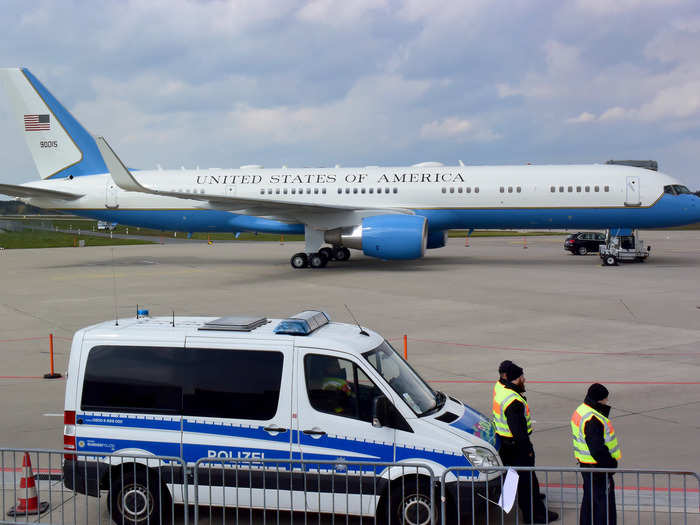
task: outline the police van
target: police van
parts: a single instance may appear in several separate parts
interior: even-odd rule
[[[197,496],[200,505],[334,512],[372,517],[383,510],[394,522],[422,522],[430,511],[430,488],[413,469],[412,484],[402,479],[409,470],[376,466],[372,490],[362,484],[368,469],[353,467],[352,462],[427,465],[438,479],[449,467],[463,467],[457,476],[446,477],[450,501],[470,510],[474,494],[493,494],[500,484],[500,475],[487,468],[501,465],[492,423],[483,415],[455,399],[432,389],[380,334],[356,325],[331,322],[324,312],[305,311],[286,319],[179,317],[149,318],[146,311],[132,319],[102,323],[76,331],[71,347],[66,385],[64,423],[64,483],[68,489],[93,496],[108,490],[114,522],[156,523],[172,504],[182,504],[187,486],[189,503],[194,503],[193,468],[200,458],[240,459],[251,472],[274,468],[276,473],[261,485],[254,476],[210,475],[199,476]],[[140,458],[131,459],[127,468],[110,454],[180,458],[187,466],[187,474],[155,472]],[[295,475],[316,480],[313,495],[306,484],[294,483]],[[397,483],[405,488],[400,497],[387,496]],[[342,477],[343,494],[335,494]],[[346,463],[344,468],[328,467],[334,463]]]

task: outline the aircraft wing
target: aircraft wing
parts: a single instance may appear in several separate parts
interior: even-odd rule
[[[83,194],[78,194],[48,189],[19,185],[0,184],[0,193],[11,196],[23,198],[44,198],[70,201],[75,200],[83,196]]]
[[[332,222],[351,220],[350,216],[356,212],[363,214],[415,214],[412,210],[397,208],[384,209],[352,206],[278,202],[267,199],[220,195],[213,195],[168,191],[145,186],[138,181],[118,157],[103,137],[95,137],[97,145],[115,183],[121,188],[127,191],[134,191],[172,197],[208,202],[211,207],[248,215],[273,217],[282,221],[314,222],[321,217],[330,219],[334,215]]]

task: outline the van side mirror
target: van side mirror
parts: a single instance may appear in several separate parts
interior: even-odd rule
[[[381,428],[388,422],[389,406],[389,401],[385,395],[379,395],[374,398],[372,404],[372,426],[376,428]]]

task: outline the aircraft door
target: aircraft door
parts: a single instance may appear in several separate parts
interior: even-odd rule
[[[641,206],[640,191],[640,178],[637,176],[627,176],[626,193],[626,197],[625,206]]]
[[[112,179],[109,176],[106,183],[105,207],[111,209],[116,209],[119,207],[118,200],[118,188]]]

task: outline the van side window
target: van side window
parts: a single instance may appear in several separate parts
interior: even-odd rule
[[[137,346],[96,346],[90,350],[85,371],[81,404],[81,409],[91,411],[136,412],[155,414],[180,414],[182,407],[182,383],[184,350],[180,348],[146,347]]]
[[[282,352],[218,349],[186,349],[186,384],[183,399],[183,415],[239,419],[268,420],[273,418],[277,411],[283,367],[283,356]]]
[[[360,368],[350,361],[332,356],[324,355],[308,354],[304,360],[306,384],[309,401],[313,408],[321,412],[371,422],[373,398],[382,393]]]

